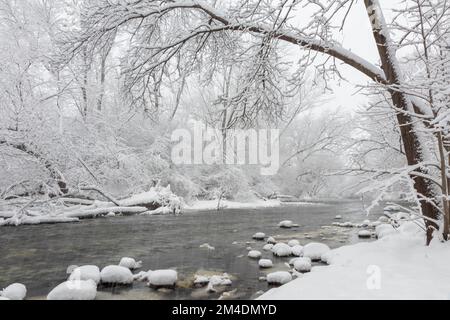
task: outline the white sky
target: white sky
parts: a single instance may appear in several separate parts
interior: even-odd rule
[[[357,0],[353,6],[347,19],[345,27],[343,31],[336,35],[336,40],[341,39],[343,47],[357,54],[372,63],[379,65],[379,59],[377,50],[363,1]],[[339,81],[330,82],[329,86],[333,89],[334,94],[327,95],[327,102],[324,103],[323,107],[328,108],[340,107],[353,110],[358,106],[365,105],[368,101],[367,97],[361,93],[357,93],[358,88],[354,85],[370,83],[371,79],[352,68],[342,65],[339,69],[341,73],[349,82]],[[389,22],[392,15],[392,8],[399,6],[400,0],[380,0],[386,19]]]

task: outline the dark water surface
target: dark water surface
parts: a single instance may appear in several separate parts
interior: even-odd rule
[[[125,256],[143,260],[143,271],[170,268],[176,268],[179,274],[181,287],[173,291],[161,292],[146,287],[144,283],[137,283],[127,288],[99,288],[98,299],[217,299],[219,294],[207,294],[204,289],[189,289],[189,281],[196,272],[227,273],[233,276],[233,285],[226,290],[236,290],[234,298],[249,299],[258,291],[269,289],[267,284],[258,278],[276,270],[289,270],[284,264],[290,259],[275,259],[270,252],[261,251],[265,242],[255,242],[251,238],[254,233],[263,232],[280,240],[299,239],[302,245],[314,241],[323,242],[334,248],[356,241],[356,230],[330,227],[336,215],[343,215],[343,221],[360,222],[368,218],[374,221],[381,213],[376,213],[366,216],[361,202],[344,202],[301,206],[287,205],[277,208],[228,210],[220,212],[189,212],[180,217],[168,216],[140,216],[105,218],[83,221],[79,223],[69,224],[11,227],[0,227],[0,288],[19,281],[27,286],[29,298],[43,298],[57,285],[67,279],[66,270],[69,265],[95,264],[101,268],[110,264],[116,264]],[[273,269],[262,271],[258,268],[257,261],[247,258],[248,246],[263,252],[263,257],[272,259],[276,265]],[[291,220],[301,226],[293,229],[281,229],[276,226],[281,220]],[[199,249],[204,242],[210,244],[216,250]]]

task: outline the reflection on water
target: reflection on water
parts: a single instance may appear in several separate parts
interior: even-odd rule
[[[329,204],[317,204],[309,206],[285,206],[278,208],[251,210],[234,210],[218,212],[192,212],[180,217],[165,216],[155,217],[140,216],[108,218],[89,220],[74,224],[27,226],[0,229],[0,288],[17,281],[23,283],[28,287],[28,297],[43,298],[57,285],[67,279],[66,270],[69,265],[95,264],[101,268],[110,264],[117,264],[123,256],[127,256],[142,260],[144,270],[176,268],[181,282],[186,284],[175,290],[165,291],[156,291],[147,287],[142,283],[135,282],[132,287],[122,288],[99,288],[98,299],[217,299],[221,293],[209,294],[203,289],[193,289],[186,285],[195,273],[211,272],[220,274],[226,272],[234,277],[233,284],[228,290],[236,290],[232,298],[250,298],[258,291],[268,289],[267,283],[258,279],[269,271],[278,270],[287,270],[285,263],[290,259],[274,258],[271,253],[262,250],[263,242],[252,241],[251,236],[257,232],[263,232],[280,240],[299,239],[302,245],[312,241],[324,242],[333,248],[355,240],[355,230],[331,227],[335,215],[343,215],[343,221],[361,222],[367,218],[359,202],[345,202]],[[260,270],[256,261],[247,258],[247,247],[262,251],[264,257],[272,259],[275,265],[273,270]],[[291,220],[301,226],[293,229],[281,229],[276,226],[281,220]],[[208,243],[216,249],[210,250],[198,248],[204,243]],[[380,214],[375,214],[369,218],[375,220]]]

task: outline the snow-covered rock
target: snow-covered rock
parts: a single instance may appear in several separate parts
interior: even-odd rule
[[[207,287],[207,291],[210,292],[217,292],[216,287],[221,286],[230,286],[232,285],[232,281],[230,278],[228,274],[224,273],[222,276],[218,275],[214,275],[209,278],[209,282]]]
[[[299,272],[310,272],[312,267],[312,263],[310,258],[302,257],[304,258],[299,258],[294,261],[294,269]]]
[[[207,243],[200,245],[200,247],[198,248],[204,249],[211,250],[209,251],[214,251],[215,249],[216,248],[212,246]]]
[[[260,268],[272,268],[273,266],[273,262],[269,259],[263,259],[259,260],[258,264]]]
[[[207,286],[209,284],[210,280],[210,278],[206,276],[200,275],[195,275],[194,278],[194,286],[201,287]]]
[[[267,243],[270,244],[276,245],[275,244],[278,242],[274,239],[276,238],[270,237],[267,239]]]
[[[253,239],[258,240],[264,240],[266,236],[264,233],[260,232],[257,233],[252,236]]]
[[[338,215],[334,218],[337,220],[341,220],[343,217],[340,215]]]
[[[277,225],[281,228],[292,228],[294,227],[294,223],[293,222],[289,220],[284,220],[286,221],[282,221]]]
[[[262,255],[263,254],[259,251],[255,250],[251,250],[248,254],[248,257],[254,259],[259,259]]]
[[[292,253],[292,248],[288,245],[284,243],[277,243],[277,244],[273,246],[272,251],[275,256],[282,257],[290,256]]]
[[[370,225],[371,221],[369,220],[364,220],[362,224],[363,227],[368,227]]]
[[[266,279],[269,284],[283,285],[291,281],[292,281],[292,276],[289,272],[283,271],[279,271],[277,272],[271,273],[267,275]]]
[[[136,274],[133,274],[133,280],[136,281],[148,281],[148,272],[142,271]]]
[[[389,235],[396,233],[398,231],[390,224],[382,224],[375,228],[375,232],[377,236],[378,239],[381,239]]]
[[[178,280],[178,275],[177,271],[173,270],[157,270],[155,271],[149,271],[148,280],[148,282],[149,286],[156,287],[170,287],[175,286],[175,285]]]
[[[297,257],[301,257],[303,254],[303,246],[299,245],[297,245],[291,248],[292,254],[293,255]]]
[[[138,269],[142,267],[142,261],[137,261],[133,258],[125,257],[120,260],[119,266],[121,266],[129,269],[132,270]]]
[[[92,280],[80,281],[76,280],[77,281],[67,281],[59,285],[52,290],[47,296],[47,300],[95,300],[97,292],[97,287],[96,283]]]
[[[130,269],[120,266],[115,265],[111,265],[102,269],[100,274],[102,283],[113,284],[123,284],[121,285],[131,284],[133,281],[133,275]]]
[[[292,247],[299,246],[300,244],[301,243],[297,240],[293,239],[294,240],[290,240],[288,243],[289,246]]]
[[[303,257],[309,258],[313,261],[320,261],[323,254],[329,251],[330,251],[330,249],[326,244],[320,243],[310,243],[303,247]]]
[[[329,265],[332,263],[332,260],[334,256],[334,251],[330,250],[331,251],[325,252],[326,253],[322,254],[321,259],[322,262]]]
[[[97,285],[100,281],[100,271],[98,267],[93,265],[85,265],[87,266],[83,266],[75,268],[70,275],[68,280],[72,281],[79,280],[93,280]]]
[[[382,216],[378,218],[378,221],[382,223],[389,223],[389,218],[385,216]]]
[[[266,244],[265,246],[264,244],[263,250],[266,251],[271,251],[274,245],[272,244]]]
[[[358,232],[358,237],[361,238],[371,238],[371,234],[372,235],[370,231],[366,230],[362,230]]]
[[[1,291],[0,292],[0,296],[9,300],[24,300],[26,296],[27,292],[25,285],[19,283],[15,283],[10,285]]]
[[[70,274],[68,275],[72,274],[73,271],[77,268],[79,267],[76,265],[71,265],[69,266],[68,266],[66,270],[66,274]]]

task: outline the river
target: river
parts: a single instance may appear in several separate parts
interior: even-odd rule
[[[269,290],[267,283],[258,279],[273,270],[288,270],[285,264],[289,259],[275,259],[270,252],[263,252],[263,257],[272,258],[275,264],[273,269],[262,271],[258,268],[257,261],[247,258],[247,246],[262,251],[263,242],[252,241],[252,235],[257,232],[263,232],[280,240],[298,239],[303,245],[309,242],[323,242],[334,248],[357,241],[356,230],[331,226],[336,215],[341,215],[344,221],[361,222],[368,218],[375,221],[381,214],[379,210],[366,217],[362,202],[336,202],[307,205],[286,205],[276,208],[227,210],[219,212],[213,211],[189,212],[181,216],[138,216],[103,218],[70,224],[10,227],[0,227],[0,288],[15,282],[26,284],[29,299],[43,299],[57,285],[67,279],[66,269],[70,265],[94,264],[101,268],[110,264],[117,264],[122,257],[133,257],[143,261],[143,271],[176,267],[181,283],[175,290],[156,291],[147,287],[144,283],[135,282],[132,287],[99,288],[98,299],[217,299],[220,294],[209,294],[203,289],[194,289],[188,286],[189,281],[196,272],[207,273],[229,273],[233,278],[233,284],[228,290],[235,290],[234,299],[253,299],[255,292]],[[283,220],[291,220],[300,227],[291,229],[281,229],[276,225]],[[200,249],[201,244],[209,243],[216,250]]]

